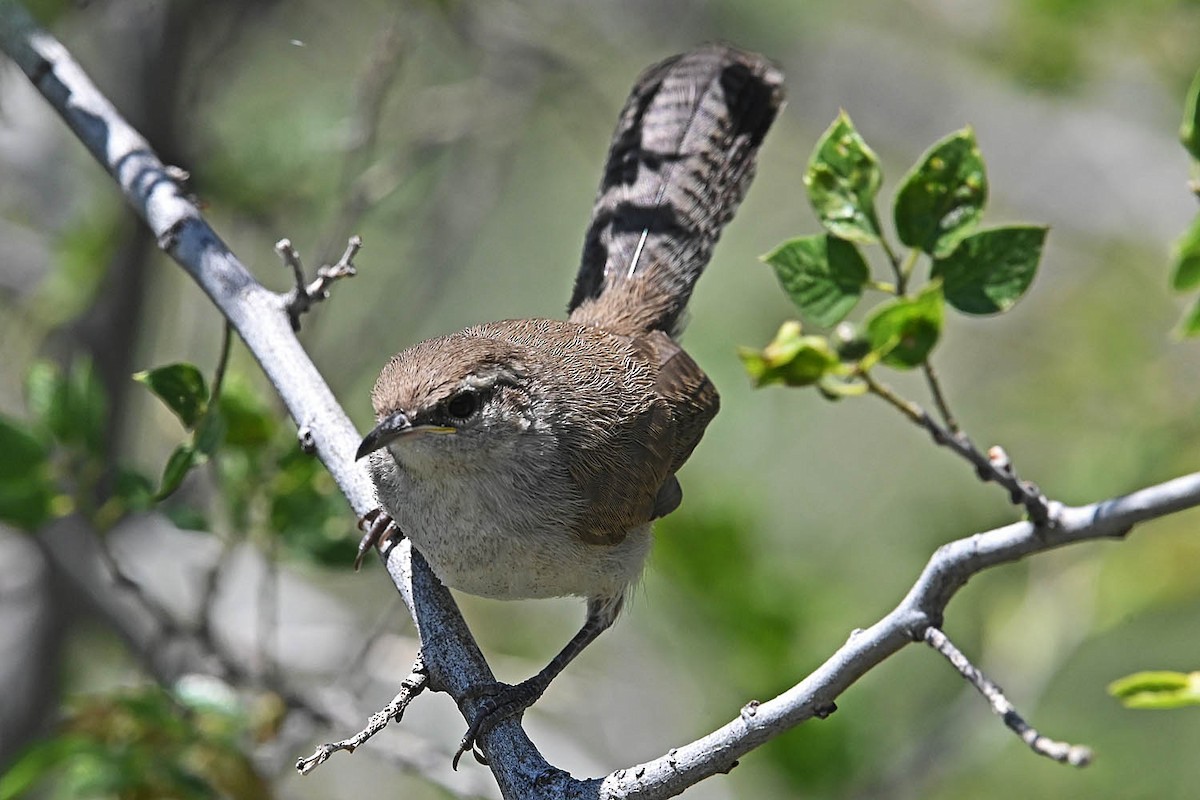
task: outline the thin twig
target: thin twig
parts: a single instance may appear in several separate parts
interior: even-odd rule
[[[979,450],[964,432],[952,432],[938,423],[919,405],[898,395],[888,386],[878,381],[867,371],[863,369],[859,374],[871,393],[893,406],[913,422],[927,431],[936,444],[946,447],[964,458],[975,467],[976,473],[981,480],[995,482],[1008,491],[1011,503],[1023,505],[1031,521],[1039,528],[1049,523],[1049,502],[1043,493],[1033,483],[1019,479],[1011,462],[999,448],[994,448],[986,454]]]
[[[308,757],[299,759],[296,764],[296,769],[302,774],[306,775],[323,763],[334,753],[342,750],[352,752],[384,728],[392,720],[399,723],[409,703],[427,687],[429,678],[422,655],[419,651],[409,675],[401,684],[400,691],[385,707],[371,716],[365,727],[353,736],[334,743],[327,743],[320,746]]]
[[[1004,694],[1002,689],[984,675],[949,639],[941,629],[931,626],[925,630],[924,641],[947,659],[950,663],[988,702],[993,712],[1002,718],[1006,726],[1019,736],[1033,752],[1058,762],[1080,767],[1090,764],[1094,755],[1089,747],[1054,740],[1044,736],[1027,723]]]
[[[227,322],[223,327],[221,347],[214,373],[209,401],[211,405],[219,401],[227,369],[230,359],[233,333],[232,326]]]
[[[935,405],[941,417],[946,428],[954,435],[958,435],[960,431],[958,424],[950,410],[944,394],[937,374],[931,362],[928,359],[922,363],[922,370]]]
[[[277,241],[274,248],[286,267],[292,271],[295,288],[302,293],[305,283],[304,269],[299,253],[288,238],[284,238]]]
[[[302,260],[298,251],[289,239],[285,238],[278,241],[274,247],[284,264],[293,272],[294,286],[287,296],[285,306],[293,331],[300,330],[300,317],[316,303],[328,298],[330,286],[337,280],[355,276],[357,273],[352,260],[362,246],[362,239],[356,235],[350,237],[346,247],[339,261],[332,265],[323,265],[318,268],[314,280],[306,285]]]

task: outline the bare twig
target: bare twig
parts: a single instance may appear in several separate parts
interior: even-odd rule
[[[961,431],[950,409],[941,387],[940,380],[931,362],[927,360],[922,365],[922,370],[935,405],[947,430],[953,435],[959,435]]]
[[[964,458],[973,465],[979,478],[984,481],[995,482],[1007,490],[1012,503],[1024,506],[1030,520],[1037,526],[1052,524],[1049,513],[1049,501],[1036,485],[1019,478],[1011,462],[1007,457],[993,457],[1002,450],[994,448],[986,454],[979,450],[967,435],[961,431],[953,432],[942,426],[917,404],[898,395],[888,386],[876,380],[869,372],[865,370],[859,373],[870,392],[891,405],[928,432],[935,443],[949,449]]]
[[[409,675],[401,684],[400,691],[385,707],[371,716],[365,727],[352,737],[333,743],[329,743],[319,746],[313,754],[296,762],[296,769],[302,774],[307,774],[323,763],[334,753],[343,750],[351,753],[385,727],[392,720],[399,723],[410,702],[428,686],[428,675],[421,654],[418,654]]]
[[[328,298],[330,286],[339,279],[356,276],[356,270],[352,262],[354,257],[362,246],[362,239],[357,235],[349,238],[346,248],[338,262],[332,265],[323,265],[319,267],[313,281],[306,284],[301,256],[288,238],[277,241],[275,248],[285,265],[292,270],[295,284],[287,296],[285,306],[293,332],[300,329],[300,317],[316,303]]]
[[[1089,747],[1049,739],[1028,724],[998,686],[989,679],[958,649],[940,629],[932,626],[925,630],[924,641],[948,660],[959,672],[988,702],[993,712],[1036,753],[1058,762],[1078,767],[1086,766],[1092,762],[1093,754]]]

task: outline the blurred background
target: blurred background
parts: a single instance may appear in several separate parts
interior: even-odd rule
[[[984,223],[1045,222],[1052,230],[1034,288],[1014,311],[994,320],[952,317],[934,359],[959,420],[980,445],[1003,444],[1021,474],[1064,503],[1086,503],[1198,469],[1200,346],[1171,336],[1183,304],[1168,292],[1169,247],[1194,215],[1186,155],[1175,139],[1185,87],[1200,63],[1200,3],[1177,0],[964,0],[733,2],[169,2],[33,3],[33,8],[166,161],[185,168],[212,224],[266,286],[290,288],[272,244],[289,236],[312,268],[337,258],[352,232],[364,237],[357,275],[305,319],[302,340],[360,430],[370,426],[369,388],[384,359],[407,344],[481,320],[563,314],[615,115],[641,68],[702,41],[720,38],[772,56],[786,72],[789,102],[761,152],[758,177],[694,296],[685,345],[722,391],[722,410],[681,476],[684,505],[659,525],[651,564],[622,621],[583,654],[526,717],[526,728],[552,764],[593,776],[661,755],[800,680],[847,638],[894,607],[938,544],[1017,519],[1004,494],[873,398],[827,403],[814,392],[751,389],[734,348],[763,345],[794,311],[759,257],[785,238],[818,231],[800,181],[813,143],[843,107],[884,162],[883,218],[900,177],[937,138],[971,124],[988,164],[992,196]],[[407,615],[377,563],[353,574],[354,519],[319,464],[297,453],[292,425],[253,362],[235,341],[221,403],[230,420],[229,445],[152,509],[145,498],[186,431],[130,374],[169,362],[195,362],[212,380],[224,329],[205,297],[154,245],[107,177],[15,69],[3,67],[0,85],[0,413],[37,428],[32,398],[47,381],[73,386],[96,431],[47,457],[58,488],[29,519],[37,537],[7,526],[0,533],[0,759],[9,792],[31,784],[41,796],[131,796],[143,784],[156,796],[347,797],[383,790],[419,797],[496,794],[484,767],[448,767],[464,723],[445,696],[421,696],[401,724],[300,779],[291,766],[318,743],[346,736],[395,693],[416,649]],[[1194,797],[1200,777],[1198,713],[1127,711],[1104,692],[1110,680],[1143,668],[1195,670],[1200,518],[1194,510],[1140,528],[1126,541],[1083,545],[982,574],[951,603],[945,629],[1044,734],[1094,746],[1097,762],[1081,772],[1032,755],[938,656],[918,646],[904,650],[847,691],[831,719],[804,724],[688,792],[698,798]],[[578,627],[583,604],[569,600],[504,603],[459,596],[468,621],[502,680],[532,674]],[[898,375],[896,387],[928,406],[919,375]],[[147,688],[192,675],[174,698]],[[396,766],[415,759],[427,776]]]

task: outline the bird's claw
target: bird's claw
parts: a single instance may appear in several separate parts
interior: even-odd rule
[[[354,563],[354,570],[358,571],[367,551],[376,546],[387,546],[384,552],[385,558],[390,551],[399,541],[403,534],[392,518],[381,508],[377,508],[370,511],[359,520],[358,527],[365,532],[360,541]]]
[[[544,687],[530,680],[514,685],[497,682],[482,683],[470,687],[464,694],[463,700],[480,700],[469,720],[468,728],[452,761],[452,767],[456,769],[463,754],[470,751],[478,762],[484,765],[488,764],[487,757],[476,747],[478,736],[504,719],[521,713],[536,701],[544,691]]]

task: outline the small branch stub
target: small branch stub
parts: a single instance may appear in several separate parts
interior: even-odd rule
[[[983,674],[948,638],[939,628],[928,627],[924,635],[924,641],[948,660],[963,677],[983,695],[994,713],[1001,717],[1005,724],[1025,742],[1033,752],[1058,762],[1078,767],[1088,766],[1094,757],[1090,748],[1050,739],[1041,734],[1024,720],[1000,688]]]
[[[280,239],[275,245],[275,249],[285,266],[292,270],[295,285],[288,295],[285,306],[293,330],[298,331],[300,327],[300,317],[316,303],[328,298],[330,286],[337,280],[356,275],[353,259],[362,246],[362,239],[357,234],[348,240],[347,246],[340,259],[334,265],[323,265],[316,271],[316,276],[312,282],[306,283],[303,264],[299,252],[288,238]]]

